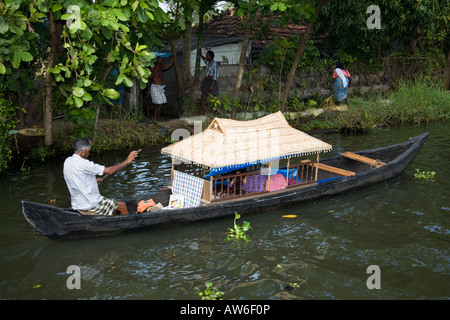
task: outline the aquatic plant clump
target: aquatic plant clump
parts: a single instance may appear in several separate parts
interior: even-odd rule
[[[426,180],[433,180],[436,173],[433,171],[421,171],[420,169],[416,169],[416,174],[415,172],[414,177],[415,179]]]
[[[236,222],[237,219],[240,219],[241,216],[236,212],[235,211],[234,228],[228,228],[227,237],[224,241],[241,240],[250,241],[249,237],[245,234],[248,230],[252,229],[249,222],[245,221],[244,221],[242,226],[237,225]]]
[[[197,287],[194,288],[197,290],[197,295],[201,297],[201,300],[222,300],[222,298],[224,294],[224,292],[220,291],[215,287],[213,287],[213,283],[211,282],[207,282],[205,286],[206,286],[206,290],[202,291]]]

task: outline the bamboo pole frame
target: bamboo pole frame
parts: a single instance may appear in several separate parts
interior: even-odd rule
[[[290,158],[288,158],[287,163],[287,167],[286,182],[286,187],[288,187],[289,183],[289,170],[290,162]]]
[[[174,159],[172,156],[172,160],[171,173],[171,182],[170,186],[173,187],[174,173]]]
[[[318,179],[319,163],[319,153],[317,153],[316,163],[315,168],[316,168],[315,177],[315,181],[319,180]]]
[[[268,172],[268,176],[266,188],[266,191],[270,191],[270,184],[271,170],[272,162],[273,161],[269,162]]]

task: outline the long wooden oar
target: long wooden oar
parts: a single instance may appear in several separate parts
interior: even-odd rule
[[[109,176],[111,175],[107,174],[105,175],[102,177],[101,178],[103,182],[108,176]],[[143,149],[138,149],[137,151],[138,155],[142,150]]]

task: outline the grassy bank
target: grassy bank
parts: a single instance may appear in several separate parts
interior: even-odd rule
[[[99,123],[92,148],[96,153],[101,153],[113,151],[118,151],[126,149],[135,149],[151,145],[160,144],[166,142],[166,133],[160,125],[152,123],[144,123],[132,120],[104,120]],[[55,149],[62,153],[66,153],[72,151],[74,141],[72,132],[72,127],[69,123],[65,123],[55,131]]]
[[[441,83],[430,83],[425,80],[419,80],[414,82],[406,81],[399,82],[394,90],[384,94],[374,94],[349,98],[349,111],[336,114],[328,114],[318,119],[304,123],[299,123],[297,127],[306,131],[314,129],[327,129],[336,131],[363,132],[367,132],[375,127],[383,125],[413,123],[421,123],[431,121],[450,119],[450,92],[442,90]]]

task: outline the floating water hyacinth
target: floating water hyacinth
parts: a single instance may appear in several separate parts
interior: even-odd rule
[[[240,218],[240,215],[236,212],[235,211],[234,228],[235,229],[229,228],[228,227],[227,237],[224,241],[239,240],[251,241],[245,233],[247,231],[251,229],[252,229],[249,222],[245,221],[244,221],[242,226],[240,226],[236,224],[236,220]]]
[[[224,294],[224,292],[223,291],[219,291],[216,287],[213,287],[213,283],[207,281],[206,286],[206,290],[202,291],[197,287],[195,287],[195,288],[197,292],[196,294],[201,297],[201,300],[223,300],[222,298]]]
[[[420,169],[416,169],[416,174],[415,172],[414,177],[415,179],[430,180],[434,179],[434,177],[436,173],[433,171],[421,171]]]

